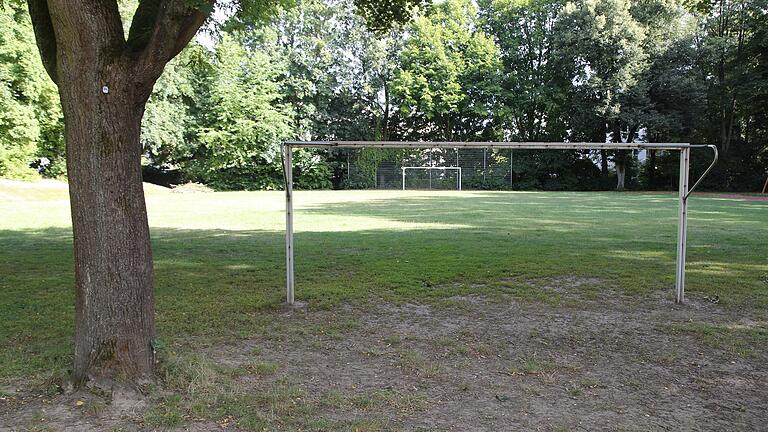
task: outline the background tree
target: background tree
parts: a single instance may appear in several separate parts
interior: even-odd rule
[[[574,3],[568,3],[558,20],[556,31],[559,66],[573,84],[570,94],[569,103],[572,113],[570,121],[572,139],[597,142],[604,142],[607,136],[614,142],[633,142],[643,124],[647,102],[645,83],[640,79],[648,66],[647,54],[643,48],[645,33],[643,28],[630,13],[631,2],[624,0],[584,0]],[[628,158],[628,150],[612,151],[617,177],[617,190],[624,190]],[[608,153],[603,151],[601,155],[602,172],[606,176],[608,169]]]
[[[482,136],[485,128],[475,119],[479,117],[486,120],[492,115],[489,95],[485,86],[489,82],[483,77],[491,77],[499,71],[498,54],[495,44],[478,26],[476,7],[468,0],[449,0],[434,7],[429,15],[416,18],[408,31],[410,35],[400,56],[400,67],[394,84],[402,130],[400,134],[404,139],[458,140],[475,139]]]
[[[552,47],[554,35],[553,27],[565,2],[558,0],[536,0],[532,1],[510,0],[481,1],[481,15],[486,31],[496,37],[503,64],[503,72],[497,102],[497,120],[507,139],[523,141],[559,141],[567,137],[566,126],[563,115],[565,95],[571,83],[561,81],[556,69],[557,65],[552,56],[557,54]]]
[[[205,84],[207,88],[202,103],[209,107],[200,123],[198,135],[199,146],[194,152],[191,168],[209,183],[223,189],[276,189],[281,183],[280,153],[279,142],[291,136],[292,112],[288,106],[274,103],[281,96],[275,79],[280,69],[264,52],[250,52],[232,36],[225,34],[217,46],[212,66],[213,73],[208,76]],[[253,182],[250,176],[255,173],[257,181]]]
[[[480,3],[481,18],[487,33],[494,36],[500,52],[503,65],[496,102],[496,124],[501,130],[504,139],[518,141],[561,141],[568,138],[568,115],[571,111],[567,105],[568,95],[573,85],[568,74],[564,74],[554,44],[558,36],[555,32],[555,25],[566,2],[560,0],[487,0]],[[585,159],[589,152],[569,151],[544,152],[530,151],[514,151],[513,183],[516,187],[554,189],[592,189],[600,186],[594,179],[596,172],[592,163]]]
[[[403,140],[466,141],[492,139],[495,130],[490,126],[494,113],[495,78],[500,70],[499,54],[493,40],[479,27],[477,7],[469,0],[448,0],[433,7],[428,15],[419,16],[408,26],[406,39],[398,59],[398,66],[392,86],[393,103],[397,108],[397,136]],[[407,152],[413,165],[429,164],[432,159],[454,158],[453,152],[447,149],[431,150]],[[389,156],[400,160],[404,155],[397,152]]]
[[[36,175],[33,164],[51,176],[62,175],[64,162],[59,156],[63,143],[63,126],[56,89],[46,77],[35,49],[32,26],[28,16],[23,8],[13,3],[6,2],[0,5],[0,79],[0,177],[28,178]]]
[[[648,55],[649,65],[640,79],[646,92],[644,130],[645,140],[652,142],[702,142],[696,135],[697,125],[706,114],[706,81],[694,65],[697,59],[695,36],[697,23],[695,18],[686,12],[682,4],[669,0],[647,0],[634,3],[631,10],[634,18],[644,26],[646,33],[644,48]],[[649,150],[644,172],[646,188],[653,189],[676,187],[678,166],[677,155],[661,155],[655,150]],[[659,175],[660,163],[669,167],[664,170],[671,175]]]
[[[765,148],[765,137],[758,138],[765,129],[755,120],[764,109],[758,101],[765,97],[765,29],[768,24],[768,3],[764,0],[719,0],[715,1],[693,1],[689,4],[695,13],[700,14],[698,40],[698,65],[707,79],[708,107],[706,120],[702,125],[702,139],[718,144],[724,156],[724,163],[719,167],[713,179],[733,188],[737,183],[758,184],[766,168],[756,164]]]
[[[301,139],[436,139],[430,119],[423,130],[412,127],[425,116],[408,110],[438,93],[442,71],[462,58],[467,67],[456,82],[461,87],[452,135],[468,139],[579,140],[627,139],[628,127],[615,134],[594,109],[582,80],[573,80],[579,70],[570,61],[582,51],[593,57],[613,43],[611,32],[566,48],[560,44],[573,30],[557,24],[568,18],[562,0],[484,0],[476,7],[459,1],[441,5],[427,21],[439,26],[448,56],[416,51],[412,35],[420,35],[413,25],[389,32],[371,32],[351,1],[302,0],[289,7],[274,6],[272,15],[249,10],[264,21],[247,20],[232,7],[223,32],[204,39],[205,46],[194,44],[166,68],[146,106],[142,129],[144,179],[165,184],[196,180],[218,188],[274,187],[274,169],[242,168],[239,182],[223,182],[217,169],[202,169],[206,155],[199,135],[215,108],[207,105],[210,78],[220,66],[213,53],[226,32],[251,55],[263,52],[278,71],[272,78],[280,95],[269,105],[288,107],[293,114],[289,135]],[[765,0],[718,3],[669,0],[644,0],[627,3],[632,26],[641,29],[644,38],[638,45],[645,59],[634,78],[636,83],[621,95],[621,117],[638,124],[636,140],[728,144],[722,160],[704,186],[729,189],[760,188],[764,174],[765,131],[762,120],[765,94],[764,57]],[[643,161],[632,153],[554,152],[515,151],[511,182],[517,188],[568,189],[598,189],[612,187],[608,178],[624,171],[626,187],[673,188],[677,165],[673,154],[651,151]],[[61,176],[64,158],[60,110],[45,108],[45,98],[23,99],[23,105],[35,108],[37,130],[8,98],[3,138],[7,149],[26,148],[18,168],[4,176],[35,176],[35,168],[44,176]],[[298,180],[306,188],[328,184],[318,176],[330,169],[334,187],[375,185],[374,178],[357,183],[347,178],[347,151],[313,150],[306,154],[308,181]],[[11,95],[29,94],[43,71],[38,61],[32,61],[29,74],[17,74],[6,85]],[[9,50],[33,51],[29,28],[26,38],[17,38],[11,25],[1,39]],[[118,1],[124,32],[128,32],[138,0]],[[426,94],[422,81],[416,80],[396,91],[395,82],[411,73],[429,71]],[[489,44],[459,44],[460,35],[475,35],[480,29]],[[724,128],[722,111],[735,99],[732,127]],[[37,133],[35,140],[10,138],[13,132]],[[473,47],[489,48],[497,53],[489,57],[472,51]],[[419,37],[426,45],[435,33],[424,32]],[[509,169],[509,154],[496,161]],[[731,137],[723,142],[722,130],[732,130]],[[722,64],[726,72],[722,81],[717,77]],[[508,182],[483,187],[510,187]],[[695,169],[706,160],[694,158]],[[724,32],[720,24],[727,24],[733,31]],[[734,96],[722,98],[723,89]],[[406,101],[401,95],[419,96]],[[412,53],[403,56],[407,44]]]
[[[207,60],[208,52],[203,48],[195,43],[167,65],[161,77],[155,85],[153,92],[148,101],[142,121],[141,137],[140,138],[147,164],[158,169],[177,169],[181,163],[190,158],[194,149],[195,137],[194,132],[197,126],[196,106],[202,106],[203,101],[198,96],[197,78],[194,73],[200,71],[202,67],[191,67],[192,63]]]

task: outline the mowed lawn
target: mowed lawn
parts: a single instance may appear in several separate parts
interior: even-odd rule
[[[565,301],[556,290],[540,290],[526,281],[550,277],[592,278],[601,281],[597,287],[581,287],[593,298],[621,293],[629,295],[673,298],[678,199],[673,193],[463,192],[367,191],[297,191],[295,198],[296,297],[314,309],[328,309],[344,304],[372,301],[400,304],[427,303],[458,295],[476,294],[491,297],[500,292],[523,301],[554,303]],[[270,322],[264,311],[279,308],[284,299],[284,196],[282,192],[175,193],[149,186],[147,196],[155,262],[158,336],[162,346],[196,346],[251,336],[266,330]],[[71,362],[74,290],[69,207],[65,185],[54,182],[26,183],[5,181],[0,188],[0,382],[38,381],[65,371]],[[687,291],[692,300],[718,297],[722,308],[742,311],[765,321],[768,308],[768,202],[694,196],[690,202]]]

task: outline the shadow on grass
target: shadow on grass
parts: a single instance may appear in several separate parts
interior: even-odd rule
[[[526,284],[528,280],[565,275],[596,277],[625,292],[639,294],[673,289],[676,230],[676,199],[666,196],[623,199],[618,206],[615,194],[528,194],[522,203],[513,193],[476,193],[470,196],[421,197],[336,203],[298,209],[300,215],[381,218],[402,222],[399,229],[343,231],[313,231],[314,225],[296,227],[296,256],[297,298],[321,308],[344,302],[377,298],[387,301],[428,301],[468,292],[488,293]],[[194,230],[156,228],[152,230],[156,277],[158,336],[174,343],[205,344],[215,340],[244,337],[269,329],[270,316],[262,311],[279,307],[284,297],[284,241],[282,231],[239,230]],[[71,232],[67,227],[36,230],[0,230],[0,347],[0,380],[17,379],[66,368],[70,364],[74,294]],[[768,234],[752,225],[766,226],[766,214],[726,202],[703,199],[693,205],[689,236],[688,292],[719,295],[724,304],[758,309],[768,307],[768,268],[766,264]],[[451,229],[410,229],[409,224],[417,221],[465,226]],[[696,212],[715,212],[727,222],[713,226],[697,219]]]

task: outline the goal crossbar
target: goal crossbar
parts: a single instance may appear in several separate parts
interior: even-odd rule
[[[283,145],[296,148],[321,148],[325,147],[346,148],[475,148],[497,149],[499,148],[512,149],[551,150],[564,150],[568,149],[581,150],[594,149],[617,150],[646,149],[679,150],[687,148],[707,147],[703,145],[693,145],[686,143],[606,143],[584,142],[464,142],[444,141],[440,142],[418,141],[285,141]]]
[[[688,143],[600,143],[578,142],[461,142],[451,141],[439,142],[405,141],[283,141],[282,146],[283,165],[285,181],[286,209],[286,300],[289,305],[294,304],[295,281],[294,276],[294,254],[292,149],[297,148],[418,148],[422,149],[437,148],[521,149],[534,150],[662,150],[680,151],[678,199],[678,226],[675,287],[675,303],[682,303],[684,298],[686,247],[687,242],[688,198],[718,161],[718,151],[715,145],[696,145]],[[690,156],[691,149],[709,148],[713,153],[712,162],[693,185],[689,187]],[[448,169],[453,167],[408,167],[430,169]]]

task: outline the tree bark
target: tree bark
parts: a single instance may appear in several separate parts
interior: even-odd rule
[[[617,182],[616,191],[623,191],[625,188],[626,167],[625,158],[623,158],[620,161],[617,157],[616,164]],[[619,152],[623,152],[625,150],[619,150]]]
[[[616,191],[622,191],[625,189],[625,183],[627,168],[627,162],[628,150],[616,150],[614,156],[614,160],[617,176],[617,180]],[[624,142],[621,136],[621,124],[616,120],[612,133],[613,135],[613,142],[618,143]],[[634,141],[635,128],[630,127],[628,131],[626,142],[630,143]]]
[[[152,373],[154,362],[154,301],[152,256],[140,164],[142,150],[139,138],[145,104],[165,65],[185,47],[209,14],[186,0],[140,1],[127,41],[116,1],[95,2],[83,0],[27,0],[37,43],[45,69],[58,87],[64,116],[68,174],[74,242],[76,293],[73,381],[78,385],[89,379],[114,379],[136,382]]]
[[[154,362],[154,304],[152,256],[140,165],[141,147],[139,138],[141,119],[148,94],[133,83],[134,72],[130,59],[114,51],[114,41],[99,17],[86,12],[77,14],[51,10],[55,19],[69,20],[94,31],[91,42],[86,44],[74,39],[78,32],[70,27],[57,28],[56,37],[71,42],[58,45],[56,71],[58,86],[64,115],[67,164],[74,242],[76,296],[74,382],[79,383],[92,378],[103,378],[136,380],[151,373]]]
[[[76,289],[75,354],[73,378],[78,383],[94,376],[135,379],[151,373],[154,362],[154,301],[152,256],[141,173],[139,132],[143,105],[119,88],[125,84],[126,71],[118,66],[104,83],[109,86],[109,94],[101,93],[99,79],[84,79],[59,86],[66,125],[67,161],[74,240]],[[87,107],[95,107],[99,115],[83,115]]]
[[[604,187],[608,187],[607,181],[609,172],[608,163],[608,158],[607,151],[603,149],[600,150],[601,164],[601,175],[602,179],[606,182],[603,186]]]

